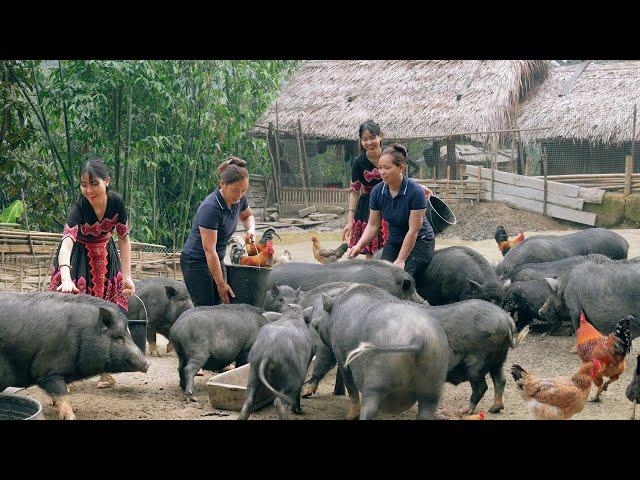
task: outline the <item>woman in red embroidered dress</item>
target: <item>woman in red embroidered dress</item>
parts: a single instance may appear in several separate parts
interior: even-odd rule
[[[126,312],[128,308],[128,296],[135,293],[135,287],[131,278],[131,246],[125,206],[120,195],[108,189],[110,178],[108,170],[102,159],[94,158],[84,163],[80,172],[81,190],[82,194],[68,212],[61,242],[52,264],[49,290],[64,293],[84,293],[113,302]],[[99,389],[115,385],[113,377],[104,373],[98,384]],[[114,228],[117,232],[119,249],[123,260],[121,264],[112,235]]]
[[[377,123],[369,120],[359,126],[359,136],[361,147],[361,153],[353,161],[351,181],[350,185],[348,221],[343,230],[343,238],[348,240],[350,248],[357,244],[365,229],[369,218],[369,199],[372,188],[382,181],[378,168],[378,161],[383,149],[381,145],[382,133]],[[388,224],[383,219],[382,226],[377,236],[368,244],[359,251],[371,259],[375,252],[383,247],[388,237]]]

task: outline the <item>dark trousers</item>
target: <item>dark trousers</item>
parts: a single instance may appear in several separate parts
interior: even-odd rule
[[[180,260],[181,269],[186,286],[195,307],[200,306],[210,306],[222,304],[217,288],[205,259],[204,260],[198,260],[182,253]],[[220,259],[224,278],[226,279],[226,270],[222,259]]]
[[[405,271],[415,278],[417,272],[424,268],[431,260],[434,254],[435,244],[435,238],[430,240],[425,239],[424,236],[418,238],[413,249],[405,262]],[[401,249],[402,245],[388,243],[383,249],[382,260],[386,260],[391,262],[395,261]]]

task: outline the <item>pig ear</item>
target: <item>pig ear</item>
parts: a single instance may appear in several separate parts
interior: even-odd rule
[[[262,314],[264,318],[265,318],[270,322],[278,320],[281,316],[281,313],[273,312],[263,312]]]
[[[103,330],[109,329],[113,327],[116,323],[112,313],[110,310],[103,307],[99,307],[99,311],[98,322],[103,327]]]
[[[466,279],[473,291],[474,290],[480,290],[482,289],[482,285],[479,283],[471,279],[467,278]]]
[[[323,308],[327,313],[331,313],[334,303],[334,299],[330,297],[324,293],[322,293]]]
[[[310,323],[312,319],[312,315],[314,307],[312,306],[308,307],[303,310],[303,317],[305,321],[305,323],[309,324]]]
[[[548,283],[554,293],[557,293],[559,285],[559,281],[554,278],[545,278],[544,280]]]
[[[412,285],[412,281],[410,279],[406,278],[405,278],[402,283],[402,291],[405,292],[411,290]]]
[[[172,299],[173,297],[177,296],[178,293],[176,289],[172,286],[165,285],[165,291],[168,299]]]
[[[273,283],[271,288],[271,292],[274,297],[276,297],[279,293],[279,286],[274,283]]]

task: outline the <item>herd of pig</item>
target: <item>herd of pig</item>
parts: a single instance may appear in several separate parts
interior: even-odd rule
[[[620,235],[605,229],[596,228],[561,236],[534,236],[513,247],[495,268],[471,248],[453,247],[437,250],[430,264],[414,278],[386,261],[354,259],[325,265],[297,262],[278,265],[270,272],[270,286],[263,307],[239,304],[194,308],[184,283],[167,278],[136,281],[137,298],[131,297],[128,318],[148,319],[147,334],[150,355],[157,354],[156,332],[168,338],[178,357],[179,387],[194,401],[194,378],[201,369],[217,371],[235,362],[235,367],[251,363],[245,402],[238,418],[246,420],[252,411],[254,399],[267,391],[272,392],[279,419],[287,418],[287,409],[301,414],[300,397],[314,394],[321,379],[337,364],[336,395],[347,391],[352,405],[345,418],[372,419],[378,412],[401,413],[418,403],[418,419],[435,419],[445,381],[455,385],[469,381],[473,393],[462,413],[473,414],[487,390],[486,375],[491,377],[495,393],[490,412],[496,413],[504,408],[502,397],[506,382],[502,369],[510,348],[516,348],[529,329],[524,327],[535,319],[547,321],[553,327],[566,320],[576,329],[581,311],[600,332],[608,334],[626,314],[640,319],[640,259],[627,259],[628,243]],[[7,387],[39,386],[51,396],[61,419],[75,419],[66,384],[105,372],[147,371],[149,362],[133,342],[127,327],[127,317],[112,303],[81,294],[0,292],[0,392]],[[633,319],[631,326],[632,339],[640,335],[640,325]],[[305,384],[305,377],[314,357],[311,377]]]

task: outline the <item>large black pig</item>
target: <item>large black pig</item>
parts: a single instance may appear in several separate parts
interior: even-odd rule
[[[133,341],[129,332],[127,318],[113,303],[84,294],[32,293],[0,292],[0,391],[9,386],[26,387],[36,384],[51,396],[61,419],[76,419],[68,396],[67,383],[104,373],[147,371],[149,363]]]
[[[515,321],[518,330],[529,324],[535,319],[541,319],[548,320],[553,322],[551,329],[555,329],[566,315],[564,315],[564,311],[560,312],[556,311],[555,307],[551,308],[547,313],[543,319],[539,313],[539,311],[553,292],[547,280],[538,280],[509,282],[506,286],[503,305],[503,309],[511,314]]]
[[[423,299],[417,294],[413,277],[401,269],[389,262],[378,260],[353,259],[348,261],[337,262],[325,265],[297,262],[291,262],[275,266],[270,274],[269,281],[278,285],[287,285],[295,289],[300,288],[304,291],[308,291],[321,285],[332,282],[355,282],[377,286],[399,298],[410,300],[420,303],[424,303]]]
[[[169,333],[170,341],[174,344],[179,361],[178,369],[180,380],[180,387],[191,401],[197,401],[194,395],[194,378],[201,368],[214,371],[219,370],[235,361],[236,368],[246,364],[248,355],[260,329],[270,321],[280,316],[275,314],[269,318],[263,309],[245,304],[221,304],[223,305],[195,307],[183,313],[173,325]]]
[[[323,342],[331,348],[342,371],[351,402],[351,408],[346,419],[373,419],[378,412],[402,413],[418,401],[418,419],[433,419],[439,402],[446,377],[449,353],[447,338],[441,326],[422,306],[409,301],[400,300],[382,289],[369,285],[359,285],[349,289],[334,299],[323,294],[323,309],[328,315],[313,314],[312,326],[317,329]]]
[[[148,314],[147,333],[147,340],[149,344],[149,354],[160,356],[156,342],[156,333],[159,333],[168,339],[170,328],[181,314],[188,309],[193,308],[193,304],[185,284],[177,280],[165,278],[156,278],[135,281],[136,294],[140,299],[134,296],[130,297],[127,315],[128,319],[145,319]],[[167,353],[171,351],[170,342],[167,346]]]
[[[544,235],[528,237],[521,243],[512,248],[509,252],[496,267],[496,272],[500,277],[505,279],[509,277],[514,269],[527,263],[537,263],[548,262],[578,255],[601,254],[613,259],[626,259],[628,252],[628,242],[619,234],[603,228],[593,228],[582,231],[564,235]]]
[[[581,255],[564,258],[548,262],[536,263],[530,263],[524,264],[512,270],[507,278],[513,282],[521,282],[537,280],[543,280],[546,278],[556,278],[567,272],[575,266],[586,261],[593,261],[601,264],[612,260],[608,257],[600,254],[590,254],[588,255]]]
[[[527,334],[528,329],[523,330],[520,334],[516,334],[516,328],[511,316],[499,307],[486,301],[474,299],[441,306],[424,307],[428,314],[435,319],[444,330],[447,337],[449,348],[449,357],[447,381],[455,385],[467,381],[471,383],[472,393],[468,406],[461,411],[462,414],[472,414],[488,388],[485,378],[488,373],[491,377],[494,388],[494,401],[489,411],[496,414],[504,408],[503,395],[506,382],[503,372],[503,365],[510,348],[516,348]]]
[[[314,307],[309,307],[305,310],[294,304],[285,308],[279,318],[260,329],[248,357],[250,368],[244,405],[237,419],[242,420],[247,420],[253,408],[254,397],[260,388],[267,388],[276,396],[274,403],[279,418],[284,421],[287,417],[285,404],[290,405],[293,412],[301,415],[300,396],[302,387],[313,352],[313,340],[308,325]]]
[[[575,331],[579,326],[580,311],[583,311],[591,323],[602,333],[606,335],[614,330],[618,321],[629,314],[635,318],[631,323],[631,332],[632,338],[640,337],[640,325],[637,320],[640,316],[640,272],[639,264],[634,262],[618,262],[596,263],[589,261],[576,266],[571,270],[557,279],[551,279],[547,280],[553,292],[538,313],[542,316],[546,316],[549,310],[555,308],[558,312],[565,308]]]
[[[416,291],[431,305],[442,305],[470,299],[482,299],[498,305],[502,305],[503,286],[489,262],[480,254],[474,250],[466,247],[457,246],[436,250],[430,263],[416,275]]]

